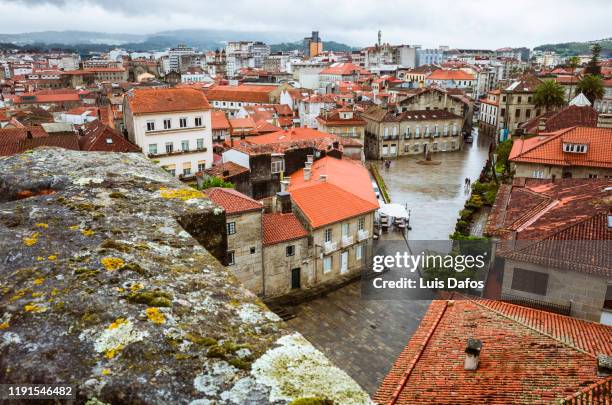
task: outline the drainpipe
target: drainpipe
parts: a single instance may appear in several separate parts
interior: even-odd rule
[[[264,243],[263,222],[264,209],[262,208],[261,214],[260,229],[261,250],[261,256],[262,260],[261,264],[262,276],[262,297],[265,297],[265,288],[266,284],[265,275],[265,270]]]

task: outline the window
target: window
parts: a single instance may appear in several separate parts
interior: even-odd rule
[[[348,223],[343,223],[342,226],[342,237],[348,237],[349,235],[350,228],[350,224]]]
[[[164,129],[170,129],[171,127],[171,120],[169,119],[164,119],[163,121]]]
[[[227,253],[227,264],[228,266],[236,264],[235,263],[234,251],[230,251],[228,252]]]
[[[526,118],[530,118],[531,112],[531,110],[530,109],[526,109],[525,112],[525,116]]]
[[[365,217],[360,217],[358,220],[358,230],[362,230],[365,229]]]
[[[420,144],[415,144],[413,150],[415,152],[419,152],[420,150]]]
[[[519,95],[517,98],[517,103],[521,103],[522,99],[521,95],[520,97]]]
[[[544,177],[544,172],[541,170],[534,170],[532,174],[532,177],[535,178],[543,179]]]
[[[515,112],[515,118],[519,118],[520,116],[521,111],[520,109],[516,109]]]
[[[198,172],[203,172],[206,168],[206,164],[205,162],[203,163],[198,163],[197,168],[198,166]]]
[[[360,244],[355,247],[355,259],[357,260],[361,260],[363,256],[363,246],[364,245]]]
[[[323,272],[325,273],[329,273],[332,269],[332,256],[328,256],[324,258],[323,263]]]
[[[195,120],[195,126],[197,127],[201,127],[202,125],[202,117],[196,117]]]
[[[171,142],[166,142],[165,145],[165,149],[167,154],[169,154],[173,153],[173,143]]]
[[[296,255],[295,254],[295,245],[290,245],[286,247],[286,255],[287,257]]]
[[[421,126],[417,125],[415,131],[415,138],[420,138],[420,127]]]
[[[544,296],[546,295],[548,279],[548,274],[519,268],[514,268],[513,272],[511,289],[530,293]]]
[[[228,222],[226,226],[227,226],[227,233],[228,235],[232,235],[236,233],[236,223],[234,222]]]
[[[186,128],[187,126],[187,118],[180,118],[179,120],[179,124],[180,128]]]
[[[185,176],[189,176],[191,173],[191,168],[183,168],[183,175]]]
[[[596,174],[588,174],[588,178],[593,179],[595,179],[599,176]]]
[[[329,228],[325,230],[324,241],[327,242],[331,242],[332,240],[332,230],[333,229]]]
[[[285,164],[284,159],[279,159],[281,160],[272,161],[271,164],[271,173],[279,173],[284,171],[285,169]]]
[[[528,102],[530,105],[532,101],[532,97],[530,96],[529,96],[527,102],[528,100]]]
[[[502,96],[502,102],[506,102],[506,96]]]
[[[500,113],[501,117],[505,117],[505,110],[503,107],[500,111]]]
[[[197,140],[196,138],[197,148],[199,150],[205,149],[204,148],[204,139],[202,138],[198,138]]]
[[[157,144],[149,144],[148,147],[148,153],[151,155],[156,155],[158,151],[157,146]]]
[[[163,169],[174,177],[176,177],[176,170],[173,168],[163,167]]]
[[[149,121],[145,123],[147,124],[146,125],[147,131],[154,131],[155,129],[155,122],[153,121]]]
[[[251,247],[250,250],[250,254],[254,254],[256,253],[256,249],[255,247]]]

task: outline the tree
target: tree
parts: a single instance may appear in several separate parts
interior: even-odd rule
[[[595,100],[601,100],[604,96],[604,85],[603,81],[600,76],[592,75],[586,75],[578,82],[576,89],[576,94],[583,93],[592,104],[594,104]]]
[[[573,69],[576,69],[580,64],[580,58],[577,56],[572,56],[567,59],[567,66]]]
[[[536,89],[534,95],[534,102],[536,106],[544,107],[547,112],[549,108],[563,106],[565,103],[565,91],[562,86],[553,80],[544,80]]]
[[[592,56],[585,69],[585,74],[596,75],[601,76],[601,67],[599,63],[600,62],[601,44],[595,43],[591,48],[591,52]]]

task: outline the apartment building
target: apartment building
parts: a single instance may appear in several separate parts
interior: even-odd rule
[[[369,171],[359,162],[335,158],[327,156],[313,162],[310,157],[304,167],[291,175],[288,190],[294,205],[294,212],[310,233],[314,252],[314,262],[313,267],[315,284],[326,283],[333,283],[359,276],[372,252],[372,242],[374,215],[379,205],[371,185]]]
[[[501,90],[497,123],[500,128],[508,129],[509,134],[514,134],[521,123],[525,122],[534,117],[538,116],[542,113],[542,109],[536,106],[534,100],[534,94],[536,89],[541,83],[540,79],[530,74],[523,76],[508,86]]]
[[[211,107],[202,91],[189,88],[153,88],[149,89],[135,89],[128,92],[124,100],[124,124],[127,131],[129,140],[138,145],[147,156],[157,161],[159,165],[173,175],[184,179],[189,178],[211,166],[213,161],[212,142]]]
[[[284,83],[279,85],[261,84],[242,84],[222,85],[214,86],[206,91],[206,96],[214,108],[226,112],[229,118],[235,118],[242,107],[275,104],[280,103],[282,94],[292,87],[288,84]]]
[[[240,68],[262,68],[264,61],[270,54],[270,46],[260,41],[229,41],[225,49],[227,64],[227,73],[228,77],[233,77]]]
[[[487,97],[484,99],[480,100],[479,123],[481,132],[491,134],[495,134],[498,128],[498,123],[497,121],[499,112],[500,92],[499,90],[493,90],[488,92]]]
[[[463,141],[461,134],[463,119],[462,117],[449,111],[441,110],[414,110],[403,112],[399,112],[375,106],[363,113],[362,118],[366,121],[365,146],[366,157],[373,159],[388,159],[408,155],[453,151],[461,149]]]
[[[352,108],[346,107],[323,112],[323,114],[317,117],[318,125],[318,130],[346,138],[358,139],[363,145],[364,141],[366,121],[361,118]]]

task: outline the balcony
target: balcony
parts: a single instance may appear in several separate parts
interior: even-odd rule
[[[387,135],[382,137],[383,140],[396,140],[400,137],[397,134],[395,135]]]
[[[343,236],[342,239],[342,247],[347,247],[353,244],[354,239],[353,236]]]
[[[365,239],[369,238],[369,231],[364,229],[358,231],[358,240],[361,241],[365,240]]]
[[[337,250],[338,248],[338,244],[337,242],[333,242],[329,241],[331,242],[325,242],[324,245],[324,253],[327,254],[331,253]]]
[[[152,154],[152,153],[147,154],[148,159],[149,158],[155,158],[172,156],[201,152],[206,152],[208,148],[204,147],[203,148],[199,148],[186,150],[177,150],[170,152]]]

